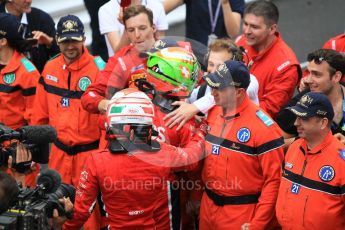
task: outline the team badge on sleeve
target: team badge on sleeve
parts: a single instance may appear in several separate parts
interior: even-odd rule
[[[339,153],[340,157],[344,160],[345,160],[345,150],[340,150]]]
[[[327,182],[331,181],[334,177],[335,176],[335,172],[332,166],[327,165],[322,167],[321,168],[319,171],[319,175],[320,179]]]
[[[249,129],[247,128],[243,128],[239,129],[237,133],[237,137],[238,141],[242,142],[243,143],[248,142],[251,136],[251,133]]]
[[[78,85],[80,89],[80,90],[85,91],[87,88],[91,83],[91,81],[89,77],[83,76],[85,77],[80,78],[78,84]]]
[[[218,145],[212,145],[212,154],[215,155],[219,155],[220,151],[220,146]]]
[[[256,114],[261,121],[268,127],[272,125],[274,123],[271,118],[264,113],[260,110],[256,112]]]

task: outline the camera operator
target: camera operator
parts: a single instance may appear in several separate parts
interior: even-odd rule
[[[30,151],[26,149],[22,143],[18,142],[17,144],[16,151],[16,157],[15,161],[11,156],[9,156],[8,163],[8,167],[7,172],[13,176],[17,182],[19,182],[24,186],[26,186],[25,180],[25,176],[24,171],[18,170],[17,170],[13,167],[15,164],[17,169],[23,169],[26,165],[30,164],[30,166],[33,170],[35,167],[35,163],[31,162],[32,156],[30,152]]]
[[[53,217],[50,224],[52,227],[53,225],[55,229],[61,229],[65,221],[66,223],[67,217],[65,216],[59,216],[58,210],[56,209],[54,209],[53,213]],[[69,198],[64,197],[64,198],[59,199],[59,202],[63,205],[65,213],[70,217],[72,217],[73,213],[73,204]]]
[[[17,197],[19,193],[19,187],[17,184],[15,179],[8,174],[4,172],[0,172],[0,215],[4,213],[10,208],[14,201]],[[67,220],[66,216],[59,216],[58,210],[54,208],[53,213],[53,218],[50,219],[49,223],[53,230],[54,229],[61,229],[63,223]],[[62,205],[67,216],[71,216],[72,216],[73,210],[73,205],[70,199],[71,198],[62,197],[64,198],[59,199],[59,201]]]

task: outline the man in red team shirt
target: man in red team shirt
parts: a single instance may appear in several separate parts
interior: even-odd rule
[[[236,41],[237,44],[244,47],[246,51],[246,57],[250,73],[257,77],[259,84],[259,90],[258,94],[260,106],[274,118],[283,105],[285,105],[292,96],[301,74],[299,63],[294,53],[290,48],[283,40],[277,30],[277,25],[279,17],[279,12],[277,7],[271,1],[255,1],[247,6],[244,13],[243,26],[243,34]]]

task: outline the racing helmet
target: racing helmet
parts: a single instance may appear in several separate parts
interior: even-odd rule
[[[190,94],[194,88],[199,79],[199,65],[196,58],[194,54],[180,47],[168,47],[149,54],[147,61],[147,72],[149,73],[147,77],[147,81],[153,84],[156,90],[172,96],[183,98],[189,97]]]
[[[120,91],[114,94],[108,105],[107,112],[107,126],[112,127],[116,125],[132,125],[152,125],[153,121],[154,113],[154,108],[152,103],[149,97],[144,93],[133,88],[129,88]]]
[[[153,129],[154,106],[149,97],[144,93],[133,88],[129,88],[118,92],[113,96],[108,105],[107,112],[107,135],[109,142],[109,150],[113,153],[125,153],[133,150],[140,149],[148,151],[158,151],[160,148],[159,144],[152,142],[151,139],[155,133]]]

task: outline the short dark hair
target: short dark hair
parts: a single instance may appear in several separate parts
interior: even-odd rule
[[[14,178],[4,172],[0,172],[0,214],[4,212],[9,208],[13,201],[17,196],[19,192],[19,188]]]
[[[243,63],[243,55],[241,50],[231,39],[225,38],[221,38],[223,39],[217,39],[212,43],[208,46],[208,48],[209,52],[213,51],[216,52],[225,50],[233,55],[233,59],[238,61],[242,61]]]
[[[124,11],[123,19],[125,27],[126,27],[126,21],[130,18],[138,15],[142,13],[146,14],[149,20],[151,27],[153,24],[153,14],[151,10],[142,5],[135,5],[127,7]]]
[[[249,14],[253,14],[256,16],[261,16],[263,17],[266,24],[266,25],[270,26],[274,24],[277,24],[279,20],[279,11],[276,5],[270,1],[262,0],[258,1],[256,1],[249,3],[245,9],[244,14],[244,15]]]
[[[329,72],[330,76],[332,76],[337,72],[335,71],[340,71],[344,76],[345,72],[345,56],[342,54],[334,50],[330,49],[320,49],[308,54],[307,58],[308,62],[314,61],[317,64],[321,64],[322,61],[326,61],[329,65]]]

